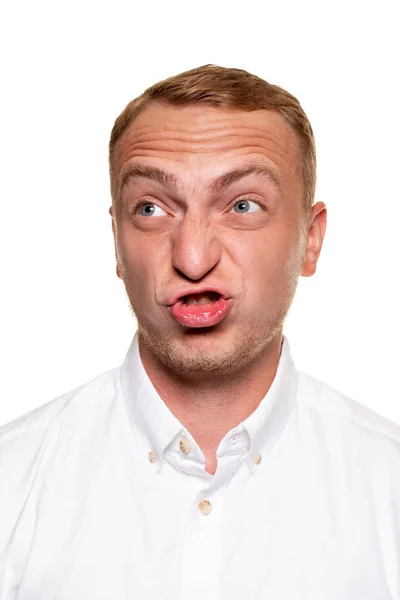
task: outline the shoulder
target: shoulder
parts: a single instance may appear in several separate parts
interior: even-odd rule
[[[100,437],[96,434],[105,428],[116,404],[114,400],[118,397],[120,368],[116,368],[100,375],[88,382],[10,422],[0,428],[0,486],[2,490],[0,494],[0,555],[10,539],[15,525],[19,520],[29,502],[35,503],[35,492],[46,484],[48,472],[52,476],[69,465],[84,462],[96,439]]]
[[[23,415],[0,427],[0,470],[3,462],[10,458],[10,453],[18,453],[18,447],[26,454],[27,449],[40,443],[53,429],[68,428],[71,432],[94,425],[92,420],[100,417],[103,410],[107,410],[110,403],[117,392],[119,381],[118,376],[120,368],[118,367],[100,375],[80,386]]]
[[[298,372],[298,401],[301,406],[306,407],[310,417],[320,422],[327,431],[335,432],[343,443],[351,442],[354,446],[366,444],[382,448],[386,447],[388,452],[392,452],[400,460],[400,425],[386,418],[363,404],[352,399],[325,383],[302,372]]]

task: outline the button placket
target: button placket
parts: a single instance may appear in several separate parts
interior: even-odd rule
[[[218,583],[220,575],[221,551],[221,513],[223,494],[223,490],[205,487],[196,496],[186,524],[183,548],[182,579],[182,597],[197,600],[203,598],[217,600]]]

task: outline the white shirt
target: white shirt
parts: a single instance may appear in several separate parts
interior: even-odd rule
[[[0,428],[0,600],[339,600],[400,600],[400,427],[294,368],[287,341],[284,337],[279,367],[271,388],[254,413],[226,435],[217,448],[218,464],[215,476],[206,473],[204,456],[193,438],[159,398],[141,364],[136,336],[122,367],[111,370],[83,386]]]

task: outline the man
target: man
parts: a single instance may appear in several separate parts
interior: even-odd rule
[[[36,600],[140,599],[235,600],[245,597],[257,600],[400,600],[400,427],[294,368],[283,326],[299,277],[314,275],[326,230],[326,207],[321,201],[313,205],[316,167],[313,131],[299,103],[291,94],[244,71],[207,65],[154,85],[126,107],[114,125],[110,142],[111,210],[117,267],[139,325],[124,364],[1,429],[0,578],[1,599]]]

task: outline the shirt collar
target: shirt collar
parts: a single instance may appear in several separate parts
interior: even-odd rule
[[[139,352],[138,333],[136,332],[121,369],[121,385],[134,434],[140,450],[152,462],[156,462],[159,470],[167,453],[179,469],[182,464],[182,458],[186,460],[184,470],[189,472],[193,469],[198,471],[204,468],[202,453],[190,434],[173,414],[158,394],[151,382],[143,366]],[[266,462],[266,453],[271,450],[286,423],[295,400],[297,385],[297,378],[287,338],[283,336],[280,359],[274,379],[267,393],[253,413],[239,425],[226,434],[216,450],[218,459],[237,453],[243,454],[251,472],[255,476],[261,473]],[[188,440],[191,447],[190,455],[182,456],[179,446],[182,439]],[[205,472],[205,477],[211,477]]]
[[[270,452],[286,423],[295,401],[297,390],[297,375],[291,355],[288,339],[283,335],[280,359],[274,379],[268,391],[257,408],[242,424],[244,428],[248,433],[250,438],[250,451],[247,459],[249,468],[254,476],[264,469],[261,465],[265,465],[267,452]]]
[[[136,332],[121,369],[121,384],[136,439],[140,450],[148,454],[153,450],[158,458],[162,458],[165,450],[172,440],[183,430],[183,426],[170,410],[158,394],[150,380],[143,366],[140,356],[138,340],[138,333]]]

